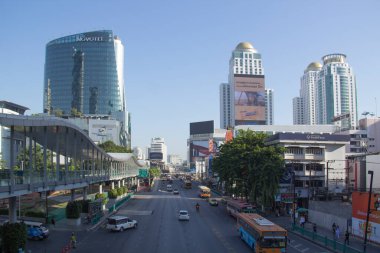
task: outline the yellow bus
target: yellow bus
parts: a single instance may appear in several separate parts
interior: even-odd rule
[[[204,186],[200,186],[198,187],[199,189],[199,196],[202,198],[207,198],[211,197],[211,191],[208,187]]]
[[[240,238],[252,248],[254,252],[267,253],[281,253],[286,252],[287,240],[287,230],[279,226],[255,213],[237,213],[237,228],[240,234]]]

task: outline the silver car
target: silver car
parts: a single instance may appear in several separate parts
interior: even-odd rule
[[[189,221],[190,217],[189,214],[187,210],[181,210],[180,209],[178,218],[181,222],[181,220]]]

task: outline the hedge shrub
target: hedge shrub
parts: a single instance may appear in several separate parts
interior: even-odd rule
[[[22,248],[24,251],[25,247],[27,238],[27,229],[25,223],[21,222],[22,223],[5,223],[2,227],[1,225],[0,230],[2,245],[2,252],[11,253],[17,253],[20,251],[17,249]]]
[[[118,193],[117,189],[110,189],[108,193],[108,197],[111,199],[116,199],[118,195]]]
[[[31,217],[45,218],[46,216],[45,212],[40,211],[36,211],[30,210],[29,211],[25,211],[24,216]]]
[[[108,199],[106,194],[104,193],[98,193],[95,195],[95,199],[102,199],[102,204],[104,205],[108,203]]]
[[[116,189],[117,191],[117,195],[120,196],[124,194],[123,187],[118,188]]]
[[[74,201],[69,201],[66,207],[66,218],[72,219],[76,219],[80,217],[81,208],[78,204],[78,203]]]

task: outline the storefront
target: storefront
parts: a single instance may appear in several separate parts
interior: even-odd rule
[[[365,234],[364,235],[366,224],[366,219],[368,208],[368,202],[369,192],[352,192],[352,234],[360,237],[364,238]],[[370,209],[370,213],[369,218],[367,240],[373,242],[380,243],[380,209],[377,203],[380,203],[380,194],[372,194],[371,198]]]

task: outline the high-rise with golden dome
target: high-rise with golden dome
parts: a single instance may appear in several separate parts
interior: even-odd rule
[[[301,83],[300,96],[293,99],[293,123],[310,125],[319,124],[333,124],[343,129],[355,129],[358,123],[357,110],[356,81],[352,68],[346,61],[346,55],[342,54],[330,54],[322,57],[323,64],[316,62],[310,63],[301,78]]]
[[[316,97],[315,92],[318,75],[319,71],[321,70],[322,66],[319,62],[311,62],[308,66],[304,72],[303,76],[301,78],[301,83],[300,96],[293,99],[293,124],[298,125],[298,124],[303,125],[312,125],[316,124],[316,106],[315,102]]]
[[[258,125],[273,124],[273,90],[265,90],[265,79],[261,56],[251,43],[247,42],[242,42],[238,44],[233,52],[229,62],[229,82],[220,84],[220,110],[221,128],[233,127],[237,125]]]

